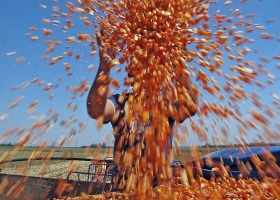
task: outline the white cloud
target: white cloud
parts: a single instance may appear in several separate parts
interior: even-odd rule
[[[36,120],[39,118],[33,115],[32,115],[28,117],[30,118],[28,119]]]

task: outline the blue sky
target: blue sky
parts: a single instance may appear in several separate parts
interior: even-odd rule
[[[104,125],[101,130],[96,130],[95,121],[89,118],[86,111],[86,94],[82,97],[78,96],[72,101],[72,93],[65,89],[68,86],[77,86],[83,81],[88,81],[92,82],[97,71],[98,63],[98,54],[89,57],[90,48],[87,42],[70,44],[64,39],[71,36],[77,36],[80,32],[93,34],[92,27],[86,27],[80,19],[84,15],[76,12],[72,20],[74,27],[63,33],[62,28],[66,23],[66,19],[62,17],[55,19],[51,16],[53,15],[52,6],[59,6],[60,12],[67,12],[65,2],[61,1],[56,3],[49,0],[45,0],[11,1],[5,0],[1,2],[0,11],[0,25],[1,29],[0,34],[0,91],[1,95],[0,116],[5,113],[10,113],[7,119],[0,121],[0,135],[11,129],[24,127],[28,128],[33,123],[43,114],[46,120],[55,112],[59,112],[59,116],[58,120],[50,130],[41,137],[37,143],[44,138],[52,143],[57,141],[63,135],[68,136],[69,132],[74,128],[78,130],[78,125],[80,122],[87,123],[85,131],[81,133],[77,133],[72,142],[64,144],[67,146],[74,146],[89,145],[93,143],[103,143],[104,134],[108,133],[112,137],[112,129],[110,125]],[[249,34],[244,33],[244,35],[254,39],[254,43],[244,45],[252,50],[244,59],[260,63],[260,56],[264,56],[270,59],[274,56],[280,53],[280,42],[277,42],[277,37],[280,37],[280,2],[277,0],[263,1],[249,0],[245,3],[235,2],[228,6],[224,6],[221,2],[217,4],[211,4],[209,14],[212,15],[217,11],[229,17],[233,16],[229,9],[239,9],[244,17],[249,14],[256,13],[256,18],[243,18],[247,20],[251,19],[253,24],[259,24],[265,26],[265,30],[261,31],[255,31]],[[73,55],[80,54],[81,58],[76,61],[75,56],[69,57],[65,57],[54,65],[48,65],[48,61],[40,58],[46,54],[46,44],[43,42],[47,39],[58,40],[62,43],[57,45],[54,50],[50,55],[52,57],[63,55],[68,49],[73,52]],[[271,105],[272,98],[270,94],[271,91],[280,94],[279,89],[279,85],[280,81],[276,81],[274,85],[270,85],[259,92],[263,103]],[[264,67],[274,74],[276,78],[280,75],[277,65],[279,61],[273,60]],[[229,69],[229,66],[237,64],[227,59],[227,54],[223,55],[225,63],[222,69],[225,74],[232,74]],[[241,109],[245,117],[248,116],[247,110],[253,107],[249,99],[244,103],[240,103]],[[67,129],[59,125],[62,119],[66,121],[72,116],[77,119],[77,123],[72,123]],[[25,113],[31,102],[36,100],[40,101],[35,107],[38,111],[31,115]],[[202,90],[204,100],[208,102],[216,101],[227,106],[227,102],[220,102],[215,98],[203,91]],[[15,100],[19,96],[25,96],[15,108],[11,109],[7,109],[8,105]],[[259,37],[262,32],[274,34],[276,38],[269,40],[264,40]],[[42,24],[43,19],[59,20],[60,24],[56,27],[51,24]],[[46,91],[42,90],[48,83],[59,84],[59,88]],[[257,86],[251,85],[244,85],[245,90],[249,93],[260,90]],[[196,143],[199,143],[197,136],[191,133],[188,139],[188,145]],[[10,89],[23,83],[28,82],[31,84],[25,88],[11,91]],[[71,67],[72,76],[68,76],[63,64],[65,62],[69,63]],[[3,143],[11,142],[15,142],[22,136],[12,136],[3,141]],[[42,31],[44,29],[52,29],[53,33],[50,37],[43,36]],[[78,106],[78,110],[74,112],[73,109],[67,111],[67,106],[70,102]],[[46,83],[39,86],[31,83],[34,78],[42,80]],[[122,81],[125,75],[122,71],[121,73],[113,73],[112,75]],[[252,140],[258,132],[250,131],[247,139]],[[229,123],[232,127],[232,135],[236,135],[235,121]],[[36,41],[30,41],[30,36],[25,33],[29,33],[40,38]],[[25,57],[24,62],[18,64],[15,60],[20,57]],[[38,31],[29,31],[30,26],[38,27]],[[89,71],[88,67],[91,63],[95,66],[94,70]],[[279,121],[278,117],[271,121],[271,126]],[[264,82],[268,79],[265,76],[259,76],[260,80]],[[222,87],[224,82],[224,78],[217,78]],[[215,31],[214,22],[211,22],[210,27],[212,31]],[[5,55],[10,52],[16,52],[16,55],[10,56]],[[244,47],[238,47],[230,46],[233,51]],[[47,115],[47,111],[51,108],[53,112],[51,115]],[[39,3],[48,6],[45,9],[40,7]],[[48,98],[50,93],[54,94],[53,100]],[[270,19],[276,19],[276,22],[266,22]],[[246,29],[237,26],[236,31]],[[63,82],[58,82],[58,78],[63,78]],[[218,75],[207,73],[208,75],[216,76]],[[234,23],[226,23],[230,26]],[[207,119],[211,123],[212,118]],[[258,50],[257,54],[253,50]],[[187,125],[188,121],[184,123]]]

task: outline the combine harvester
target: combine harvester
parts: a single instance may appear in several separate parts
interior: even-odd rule
[[[95,160],[83,158],[64,158],[64,160],[89,161],[91,162],[87,171],[75,171],[68,175],[63,179],[47,178],[37,177],[6,174],[0,174],[0,200],[11,199],[48,199],[74,197],[84,194],[93,195],[111,191],[112,168],[114,167],[113,160],[112,158],[107,158],[100,160]],[[179,161],[174,161],[172,165],[173,171],[173,177],[180,181],[180,171],[187,167],[192,168],[194,177],[201,173],[205,179],[209,179],[212,177],[220,177],[223,173],[219,165],[227,166],[229,176],[238,179],[242,173],[242,178],[251,178],[261,180],[262,176],[276,176],[280,175],[280,170],[270,171],[266,171],[266,167],[270,166],[270,169],[276,169],[280,164],[280,147],[269,147],[235,148],[213,152],[198,159],[187,163],[183,163]],[[252,161],[252,157],[256,156],[259,158],[260,165],[256,167]],[[27,161],[27,159],[18,159],[10,161],[12,162]],[[63,160],[63,158],[51,158],[51,160]],[[259,166],[265,174],[260,173]],[[200,168],[197,168],[198,161],[200,164]]]

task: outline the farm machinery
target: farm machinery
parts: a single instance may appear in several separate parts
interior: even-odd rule
[[[16,175],[0,173],[0,199],[46,199],[74,197],[84,194],[98,194],[111,191],[112,187],[112,179],[114,164],[112,156],[102,159],[72,158],[64,158],[64,160],[89,161],[90,163],[86,171],[73,171],[63,178],[50,178]],[[227,172],[229,176],[238,179],[242,173],[242,178],[251,178],[260,180],[265,176],[279,177],[280,173],[280,168],[276,168],[280,165],[280,147],[269,147],[233,148],[214,152],[186,163],[183,163],[179,161],[174,161],[171,166],[173,169],[173,176],[175,177],[180,176],[182,170],[186,171],[191,168],[193,173],[194,178],[198,175],[202,176],[207,179],[213,177],[223,176],[223,170],[218,166],[220,165],[227,166]],[[262,166],[256,166],[253,159],[254,157],[258,158]],[[16,159],[9,162],[27,161],[27,159]],[[51,160],[60,160],[63,158],[51,158]],[[268,171],[267,172],[266,168],[273,169]],[[260,168],[262,168],[263,173],[260,172]]]

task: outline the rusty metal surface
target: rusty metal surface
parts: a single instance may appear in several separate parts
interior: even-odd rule
[[[100,182],[94,182],[78,181],[62,179],[43,178],[17,175],[0,174],[0,185],[4,180],[8,176],[8,184],[5,188],[0,195],[0,200],[8,200],[13,199],[18,200],[23,199],[23,200],[27,199],[38,200],[58,198],[74,197],[78,196],[83,193],[90,194],[98,194],[102,193],[104,185]],[[70,190],[66,191],[66,189],[61,189],[57,190],[58,186],[60,182],[67,183],[72,185]],[[110,184],[105,184],[104,191],[108,191],[110,187]]]

